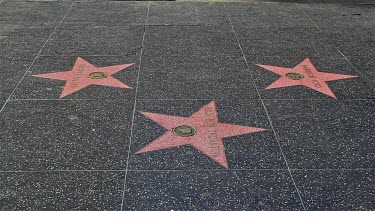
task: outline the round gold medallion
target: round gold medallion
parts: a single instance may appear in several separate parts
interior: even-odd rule
[[[102,72],[93,72],[89,74],[89,78],[94,79],[102,79],[107,77],[106,73]]]
[[[292,73],[288,73],[286,74],[287,78],[294,80],[300,80],[304,78],[304,76],[303,75],[299,73],[295,73],[291,72]]]
[[[177,135],[178,136],[184,136],[182,137],[192,136],[196,133],[196,129],[194,127],[186,125],[180,125],[182,126],[178,126],[172,129],[173,133]]]

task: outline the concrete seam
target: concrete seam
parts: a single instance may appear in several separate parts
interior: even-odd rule
[[[4,104],[0,110],[0,114],[3,111],[6,105],[10,100],[12,96],[15,92],[18,87],[27,74],[28,72],[34,64],[39,57],[42,51],[51,38],[54,33],[64,20],[68,14],[75,3],[75,1],[73,1],[68,10],[61,20],[55,27],[49,36],[46,41],[40,49],[35,57],[32,61],[27,69],[19,81],[16,85],[11,93],[6,100]]]
[[[122,194],[121,211],[125,210],[124,209],[124,201],[126,188],[127,176],[129,164],[130,153],[131,149],[131,145],[133,136],[135,116],[137,103],[137,97],[139,85],[139,80],[142,62],[143,51],[144,49],[144,44],[146,32],[148,21],[149,16],[150,4],[151,2],[149,1],[148,3],[146,21],[144,27],[144,31],[141,44],[142,48],[141,49],[139,63],[136,86],[134,101],[134,106],[133,110],[131,126],[130,133],[130,137],[129,141],[127,159],[125,173],[124,177],[123,192]]]
[[[275,137],[279,147],[281,153],[283,157],[284,161],[286,165],[292,181],[297,192],[300,201],[304,210],[306,211],[306,209],[300,193],[293,177],[292,173],[285,155],[283,151],[280,143],[279,138],[274,128],[271,118],[263,100],[254,79],[252,72],[250,71],[250,67],[247,60],[242,47],[238,38],[237,34],[234,29],[231,19],[226,8],[225,3],[223,3],[224,9],[225,7],[226,14],[228,18],[234,35],[237,41],[239,47],[241,51],[242,55],[247,67],[247,69],[250,73],[251,78],[254,86],[257,92],[259,98],[263,106],[265,112],[268,118],[270,125]]]

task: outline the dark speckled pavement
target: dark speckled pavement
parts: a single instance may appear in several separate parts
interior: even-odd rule
[[[339,2],[332,0],[308,0],[304,3],[272,2],[198,2],[58,1],[24,1],[0,0],[0,211],[109,210],[121,211],[140,210],[150,211],[221,210],[324,210],[331,211],[340,210],[375,211],[375,7],[371,4],[326,4]],[[125,68],[113,67],[128,64]]]

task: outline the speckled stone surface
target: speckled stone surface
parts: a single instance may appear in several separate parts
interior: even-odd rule
[[[353,5],[331,4],[297,4],[319,27],[325,29],[329,29],[336,28],[336,29],[348,27],[375,27],[373,12],[373,7],[370,5],[359,5],[361,4]],[[355,36],[356,32],[351,35]]]
[[[144,58],[151,58],[142,64],[139,81],[139,89],[138,98],[145,99],[255,99],[259,98],[255,87],[251,80],[251,73],[247,69],[243,57],[232,57],[196,57],[170,56],[166,57],[152,53],[148,51]]]
[[[25,173],[22,172],[18,173],[0,173],[0,210],[38,210],[42,211],[59,210],[121,210],[121,205],[123,188],[124,172],[43,172]]]
[[[4,23],[0,22],[0,53],[1,57],[18,57],[25,58],[25,56],[29,56],[33,58],[38,54],[40,48],[47,40],[53,29],[52,27],[30,26],[26,25],[10,23]]]
[[[102,2],[76,2],[74,6],[71,10],[69,14],[64,20],[65,21],[61,24],[65,27],[70,26],[72,27],[77,26],[89,26],[93,27],[98,26],[113,26],[120,27],[132,25],[144,25],[146,21],[148,6],[148,2],[146,1],[131,2],[117,1],[104,1]]]
[[[375,124],[375,105],[373,101],[361,100],[356,101],[316,100],[266,100],[265,104],[268,110],[281,143],[283,150],[292,169],[341,169],[374,168],[375,162],[375,143],[374,145],[375,132],[374,128]]]
[[[313,57],[341,56],[334,46],[324,35],[321,31],[314,27],[288,27],[276,28],[272,27],[268,28],[262,27],[254,28],[240,27],[235,28],[237,34],[246,57],[248,58],[252,58],[256,56],[279,57],[288,57],[298,55],[298,56]]]
[[[299,7],[295,4],[285,3],[259,3],[249,4],[245,2],[241,3],[235,3],[227,2],[229,3],[224,3],[232,22],[235,27],[257,28],[268,27],[315,27],[315,26]]]
[[[349,27],[347,28],[343,28],[332,30],[334,29],[328,30],[324,30],[325,35],[330,38],[340,51],[347,56],[369,56],[374,55],[375,51],[375,38],[374,27],[370,28],[371,27],[360,28],[362,27]],[[352,32],[355,31],[355,33]]]
[[[205,26],[214,25],[220,27],[224,26],[229,27],[230,25],[228,18],[227,18],[225,9],[223,5],[224,4],[220,4],[212,2],[195,2],[197,3],[189,2],[151,2],[150,5],[149,18],[148,25],[196,25]]]
[[[225,26],[220,27],[214,26],[188,26],[184,25],[180,26],[150,26],[146,27],[145,44],[145,55],[155,53],[166,56],[171,55],[180,55],[186,57],[196,56],[197,57],[242,57],[241,51],[239,51],[239,46],[230,26]]]
[[[4,103],[5,105],[6,100],[4,99],[0,99],[0,107],[3,107]]]
[[[27,70],[32,61],[32,58],[28,58],[26,57],[25,59],[19,58],[14,58],[5,56],[1,58],[0,59],[0,72],[1,76],[0,81],[0,100],[4,100],[5,101],[7,99],[14,89],[16,85],[23,75]]]
[[[170,2],[84,0],[78,1],[0,0],[0,211],[75,210],[101,211],[154,210],[182,211],[189,210],[330,210],[374,210],[375,120],[375,9],[374,5],[325,4],[320,0],[278,0],[271,2]],[[209,153],[211,143],[198,150],[191,145],[187,145],[158,150],[156,144],[147,152],[141,150],[167,132],[163,125],[178,122],[176,116],[168,122],[157,124],[157,118],[146,117],[139,112],[157,113],[161,121],[169,119],[159,114],[187,117],[202,108],[207,108],[216,101],[218,125],[225,124],[216,135],[224,139],[220,159]],[[71,71],[78,56],[97,67],[136,63],[130,67],[117,72],[112,76],[133,89],[92,85],[76,91],[60,99],[65,82],[61,80],[31,77],[35,74]],[[265,89],[280,76],[256,64],[293,68],[308,57],[318,71],[359,76],[354,78],[326,82],[337,99],[303,86]],[[198,129],[205,128],[212,115],[209,109],[204,111],[205,117],[193,119],[201,124]],[[250,126],[268,130],[249,133]],[[241,125],[248,133],[238,132],[239,128],[228,125]],[[166,145],[171,146],[176,140],[168,139]],[[323,0],[330,4],[336,0]]]
[[[139,66],[138,65],[140,51],[136,51],[125,56],[80,56],[88,62],[97,67],[134,63],[135,64],[116,73],[112,76],[132,88],[131,89],[96,85],[91,85],[75,92],[65,97],[64,99],[120,99],[122,100],[127,99],[133,102],[136,87],[136,83]],[[27,73],[25,77],[12,97],[18,99],[58,99],[62,90],[66,83],[66,81],[35,77],[31,75],[34,75],[65,71],[71,71],[78,56],[40,56]]]
[[[122,101],[102,101],[92,100],[64,101],[53,100],[49,101],[13,101],[6,104],[5,112],[1,112],[0,125],[2,129],[0,143],[1,147],[0,160],[0,171],[51,170],[105,170],[112,169],[117,170],[126,168],[127,154],[127,147],[130,137],[130,129],[133,106],[132,102]]]
[[[129,172],[127,184],[124,197],[124,209],[127,210],[276,210],[303,210],[293,186],[293,184],[287,171],[254,171],[187,171],[143,172]]]
[[[302,197],[308,210],[372,210],[375,206],[374,197],[375,199],[375,182],[374,184],[375,173],[373,169],[371,170],[315,170],[293,171],[293,175],[299,189]]]
[[[135,52],[141,48],[142,41],[142,37],[144,30],[144,26],[124,26],[120,27],[112,26],[93,26],[87,25],[83,26],[77,25],[69,26],[71,25],[63,25],[55,31],[50,40],[43,49],[40,55],[70,55],[68,56],[77,55],[99,55],[103,56],[108,55],[125,55]]]
[[[373,86],[375,86],[375,58],[374,58],[370,56],[358,56],[354,57],[349,57],[350,62],[360,71],[363,73],[364,73],[364,77],[368,77],[367,78],[371,83],[372,81]]]
[[[73,2],[44,2],[12,1],[6,0],[1,3],[0,10],[0,19],[2,23],[9,23],[26,25],[35,26],[53,26],[60,22],[72,3]]]

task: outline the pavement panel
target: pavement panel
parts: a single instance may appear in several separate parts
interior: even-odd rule
[[[149,99],[194,99],[249,98],[251,99],[258,98],[255,87],[251,82],[251,75],[247,70],[243,57],[233,34],[229,28],[219,30],[217,27],[157,26],[159,27],[147,27],[145,42],[145,46],[139,81],[139,91],[138,98]]]
[[[294,186],[287,171],[255,171],[190,171],[144,172],[128,172],[124,200],[124,210],[303,210]]]
[[[0,23],[0,55],[9,57],[24,56],[29,55],[35,57],[50,35],[53,31],[53,27],[26,26],[22,25],[12,24],[6,24]]]
[[[68,100],[63,101],[53,100],[31,101],[26,100],[22,101],[11,101],[7,103],[3,112],[1,112],[0,125],[2,129],[0,143],[1,147],[0,160],[0,171],[27,171],[60,170],[112,170],[125,169],[127,160],[127,152],[130,136],[130,129],[132,118],[133,102],[124,101]]]
[[[259,98],[251,77],[251,73],[247,69],[246,65],[242,57],[221,57],[165,56],[147,52],[144,58],[153,58],[151,59],[145,59],[142,65],[139,80],[139,87],[138,98],[143,99],[257,99]]]
[[[18,24],[34,26],[54,26],[58,24],[64,16],[68,10],[72,3],[73,2],[34,2],[26,1],[22,2],[12,1],[5,1],[1,3],[0,10],[0,20],[2,23],[13,24]]]
[[[113,1],[106,1],[102,2],[76,2],[72,8],[68,16],[64,20],[62,24],[63,27],[85,26],[89,26],[93,27],[98,26],[115,26],[119,27],[131,25],[144,25],[147,17],[148,3],[147,1],[135,2]]]
[[[190,25],[207,26],[228,27],[230,24],[227,18],[225,10],[223,4],[214,3],[208,2],[151,2],[150,7],[148,25]]]
[[[335,14],[352,13],[356,13],[360,11],[365,13],[368,14],[372,13],[374,7],[370,5],[356,4],[310,4],[303,3],[297,5],[302,8],[302,9],[310,14],[322,15],[327,14]],[[339,0],[343,2],[347,0]],[[357,0],[355,1],[359,2],[362,0]]]
[[[352,27],[348,28],[336,29],[324,30],[323,32],[342,53],[346,56],[371,56],[375,54],[375,28],[365,27]]]
[[[355,101],[319,100],[266,100],[265,104],[273,123],[275,131],[278,135],[284,153],[291,169],[343,169],[374,168],[375,162],[375,142],[374,144],[375,132],[373,129],[375,126],[375,107],[374,101],[359,100]]]
[[[80,25],[69,26],[61,25],[55,32],[42,51],[41,55],[71,55],[69,56],[78,55],[76,56],[85,55],[125,55],[138,50],[142,47],[142,38],[144,31],[144,26],[125,26],[121,27],[111,26],[78,26]]]
[[[358,44],[375,42],[375,33],[374,28],[368,27],[362,27],[356,26],[358,27],[349,27],[339,28],[323,29],[323,31],[331,41],[344,41],[353,43],[357,42]]]
[[[368,77],[368,79],[371,83],[372,81],[373,86],[375,86],[375,58],[372,56],[356,56],[354,57],[350,57],[348,58],[353,65],[360,71],[363,72],[366,77]]]
[[[235,27],[235,31],[242,47],[245,55],[248,59],[254,58],[256,56],[264,56],[287,57],[296,55],[310,57],[340,56],[334,45],[326,38],[322,32],[315,27],[293,27],[271,28],[267,28],[261,27],[257,28]]]
[[[348,28],[375,27],[375,7],[364,5],[353,5],[331,4],[297,4],[315,24],[320,28],[326,30],[333,30],[331,29],[340,30],[345,30],[345,28]],[[361,33],[357,28],[356,33],[352,33],[353,37],[357,33]]]
[[[291,171],[296,182],[306,206],[307,210],[372,210],[375,206],[374,198],[375,196],[375,186],[374,184],[375,170],[302,170],[298,171]]]
[[[1,197],[0,210],[37,210],[41,211],[60,210],[120,210],[123,187],[124,172],[50,172],[18,173],[14,172],[12,173],[0,173],[0,183]]]
[[[232,23],[236,27],[256,28],[261,27],[315,27],[314,23],[304,14],[296,4],[286,3],[255,3],[251,4],[244,2],[228,2],[224,3]]]
[[[242,55],[235,37],[230,26],[217,27],[215,26],[147,26],[146,30],[144,54],[146,55],[151,53],[155,54],[174,55],[179,55],[187,57],[192,56],[230,57],[238,57]]]
[[[0,81],[0,99],[5,101],[9,96],[12,92],[22,77],[23,75],[27,70],[32,61],[33,58],[17,58],[7,57],[4,57],[0,58],[0,72],[1,76]],[[1,105],[0,109],[3,106]]]

